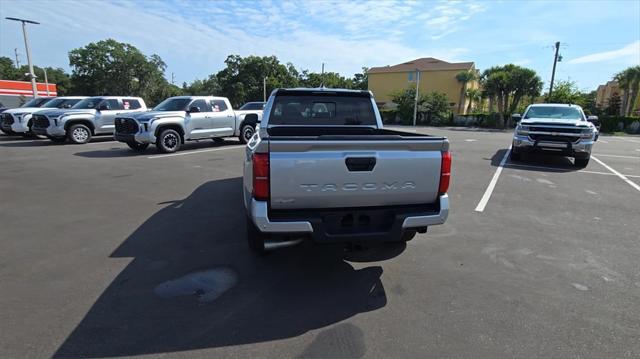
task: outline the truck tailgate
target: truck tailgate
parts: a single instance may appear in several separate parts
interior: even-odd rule
[[[274,209],[293,209],[369,207],[434,203],[438,195],[442,151],[446,150],[443,137],[432,137],[385,140],[383,136],[373,136],[371,140],[361,138],[355,139],[279,139],[273,136],[269,142],[270,164],[270,206]]]

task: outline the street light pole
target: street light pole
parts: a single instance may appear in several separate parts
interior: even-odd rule
[[[558,61],[558,55],[560,44],[560,42],[556,42],[555,45],[555,50],[554,61],[553,66],[551,79],[548,97],[548,101],[549,100],[551,99],[554,83],[555,74],[556,70],[556,65]]]
[[[46,90],[46,95],[48,96],[50,95],[49,88],[47,73],[46,68],[43,68],[45,82]]]
[[[419,69],[416,69],[416,88],[414,104],[413,124],[413,126],[416,126],[417,118],[417,109],[419,93],[419,89],[420,73]]]
[[[8,17],[6,17],[7,20],[18,21],[22,23],[22,27],[24,40],[25,44],[27,58],[29,69],[29,75],[31,79],[32,89],[34,98],[37,97],[36,75],[34,74],[33,65],[31,59],[31,55],[28,41],[28,37],[26,29],[26,23],[35,24],[41,24],[34,21],[23,19]]]

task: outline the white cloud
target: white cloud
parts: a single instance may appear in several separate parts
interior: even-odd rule
[[[619,49],[615,50],[596,53],[576,58],[569,61],[568,63],[573,64],[594,63],[612,61],[617,61],[632,64],[640,64],[640,40]]]
[[[1,13],[10,12],[12,16],[30,16],[48,20],[30,33],[37,64],[67,67],[67,51],[95,41],[111,38],[132,44],[148,55],[159,54],[168,65],[167,76],[174,72],[179,83],[205,77],[223,68],[226,56],[231,54],[268,56],[275,55],[283,62],[290,62],[303,69],[319,71],[322,62],[326,63],[327,69],[348,76],[360,71],[362,66],[372,67],[399,63],[416,58],[430,56],[449,61],[463,60],[458,57],[468,51],[464,48],[445,46],[435,48],[410,46],[401,41],[407,36],[402,27],[416,19],[408,15],[424,3],[372,2],[336,2],[270,3],[224,2],[225,6],[216,8],[210,2],[198,3],[189,1],[182,3],[143,2],[143,12],[139,3],[122,2],[110,3],[88,1],[82,2],[59,1],[34,3],[31,11],[18,3],[7,3]],[[191,9],[205,4],[206,13],[194,13]],[[0,39],[4,44],[9,35],[0,33]]]

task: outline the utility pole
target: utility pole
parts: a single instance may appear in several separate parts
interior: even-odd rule
[[[324,62],[322,63],[321,78],[321,87],[324,87]]]
[[[50,95],[49,88],[47,73],[46,68],[43,68],[44,74],[45,83],[46,89],[46,95],[48,96]]]
[[[171,84],[174,85],[175,83],[175,75],[172,71],[171,76]]]
[[[416,87],[414,105],[413,124],[413,126],[416,126],[417,118],[417,109],[419,93],[419,89],[420,73],[419,69],[416,69]]]
[[[33,98],[37,97],[36,75],[34,73],[30,50],[28,42],[28,37],[26,29],[26,23],[35,24],[41,24],[34,21],[23,19],[8,17],[6,17],[7,20],[18,21],[22,23],[22,27],[27,57],[29,68],[29,75],[31,79]]]
[[[550,99],[552,94],[556,69],[556,65],[558,61],[558,55],[560,44],[560,42],[556,42],[555,45],[555,53],[553,66],[552,75],[551,79],[549,92],[548,96],[548,100]]]
[[[263,77],[263,102],[266,102],[266,77]]]
[[[17,48],[14,48],[15,57],[16,69],[20,68],[20,66],[18,50]]]

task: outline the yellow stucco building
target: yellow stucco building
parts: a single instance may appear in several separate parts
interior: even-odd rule
[[[473,62],[450,63],[445,61],[428,57],[430,58],[422,58],[391,66],[375,67],[368,70],[368,87],[373,93],[377,103],[381,106],[392,106],[391,94],[400,90],[415,86],[417,74],[419,71],[419,93],[426,93],[436,91],[446,94],[452,111],[458,113],[461,89],[479,88],[478,80],[473,80],[465,85],[456,79],[456,75],[462,71],[468,70],[477,71]],[[465,114],[470,100],[465,97],[460,113]]]

